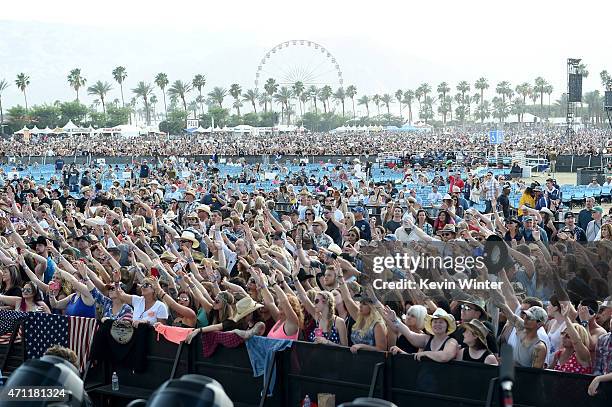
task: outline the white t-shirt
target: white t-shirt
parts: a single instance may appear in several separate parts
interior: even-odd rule
[[[133,295],[132,298],[132,306],[134,310],[133,315],[133,320],[140,320],[147,321],[152,324],[156,322],[160,319],[168,319],[168,310],[165,304],[161,301],[157,301],[147,310],[144,309],[145,305],[145,301],[144,297]]]
[[[550,338],[544,327],[542,325],[537,331],[537,335],[539,339],[543,341],[546,345],[547,349],[547,353],[546,362],[550,368],[554,354],[550,352],[552,348]],[[516,328],[513,328],[508,338],[507,343],[515,349],[518,344],[519,339],[517,333]],[[521,311],[520,305],[514,313],[520,317]]]

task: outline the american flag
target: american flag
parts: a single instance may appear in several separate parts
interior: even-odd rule
[[[0,345],[7,345],[10,341],[11,336],[14,329],[20,321],[25,319],[28,313],[10,310],[0,310]],[[19,334],[16,338],[16,342],[20,340]]]
[[[38,358],[42,356],[49,347],[58,344],[69,348],[77,354],[79,367],[83,371],[89,356],[91,339],[93,336],[97,327],[97,322],[94,318],[73,317],[35,312],[31,312],[25,322],[25,336],[27,355],[28,358]]]

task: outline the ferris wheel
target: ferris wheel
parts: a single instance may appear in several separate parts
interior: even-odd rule
[[[291,40],[280,43],[266,53],[262,58],[257,68],[255,79],[255,88],[262,88],[268,78],[273,78],[281,86],[290,86],[299,81],[303,83],[305,87],[314,86],[320,87],[327,85],[334,87],[343,87],[343,75],[338,62],[328,49],[315,42],[307,40]]]

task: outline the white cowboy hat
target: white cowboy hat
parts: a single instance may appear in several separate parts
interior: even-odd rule
[[[192,249],[196,249],[199,247],[200,243],[196,238],[195,234],[193,232],[186,230],[187,231],[183,231],[182,236],[181,234],[180,240],[188,240],[192,242]]]
[[[449,314],[442,308],[437,308],[433,315],[425,315],[425,322],[424,327],[425,331],[431,335],[434,335],[432,328],[432,321],[435,319],[444,319],[447,323],[447,335],[449,335],[456,330],[456,323],[453,315]]]
[[[236,303],[236,312],[234,316],[230,320],[237,322],[256,310],[264,306],[262,304],[258,303],[253,300],[250,296],[246,296],[248,297],[243,298]]]

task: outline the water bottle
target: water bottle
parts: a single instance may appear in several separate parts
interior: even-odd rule
[[[309,395],[306,395],[302,403],[302,407],[311,407],[311,401],[309,397]]]
[[[118,391],[119,389],[119,380],[116,372],[113,372],[112,377],[112,381],[111,379],[112,385],[112,390],[114,391]]]

